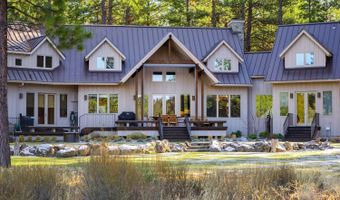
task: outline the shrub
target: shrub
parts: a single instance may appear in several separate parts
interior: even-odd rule
[[[147,136],[145,134],[141,133],[133,133],[129,135],[132,140],[143,140],[147,138]]]
[[[42,141],[40,136],[36,136],[35,138],[35,142],[41,142]]]
[[[192,136],[192,140],[198,140],[198,136],[196,135],[194,136]]]
[[[49,136],[44,136],[43,141],[47,143],[51,140],[50,139]]]
[[[27,142],[32,142],[33,141],[32,136],[28,136],[27,138]]]
[[[236,135],[237,138],[240,138],[242,136],[242,132],[239,130],[236,131],[231,133],[231,135]]]
[[[266,131],[262,131],[264,132],[260,132],[259,135],[260,138],[268,138],[269,137],[269,133]]]
[[[57,137],[56,136],[52,136],[51,138],[51,142],[57,142]]]
[[[127,141],[131,141],[132,140],[131,135],[126,135],[126,139]]]
[[[249,134],[248,137],[248,139],[254,140],[257,139],[257,135],[255,134]]]
[[[278,134],[273,134],[273,139],[282,139],[285,137],[280,133],[276,133]]]
[[[25,142],[25,137],[22,135],[20,135],[18,139],[19,142],[21,143]]]
[[[222,141],[225,141],[226,135],[225,137],[224,135],[220,137],[221,142]]]
[[[210,141],[214,138],[210,135],[208,137],[209,142]]]
[[[118,141],[122,139],[121,138],[119,135],[114,135],[113,138],[114,141]]]

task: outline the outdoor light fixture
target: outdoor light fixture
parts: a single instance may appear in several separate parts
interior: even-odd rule
[[[321,93],[319,91],[317,94],[318,99],[319,98],[321,98]]]
[[[87,101],[87,95],[84,95],[84,101]]]
[[[290,98],[293,99],[294,98],[294,94],[292,93],[290,93]]]
[[[192,97],[192,101],[196,101],[194,100],[196,99],[194,95]]]
[[[19,93],[19,99],[22,99],[23,97],[23,93]]]

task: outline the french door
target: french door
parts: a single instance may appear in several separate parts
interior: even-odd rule
[[[313,119],[316,112],[316,93],[314,92],[297,92],[296,95],[296,121],[297,125],[302,126],[306,125],[307,126],[311,125]]]
[[[38,124],[41,125],[51,125],[55,124],[55,95],[53,94],[47,94],[39,93],[38,96]]]
[[[157,116],[166,114],[170,115],[175,113],[176,106],[175,95],[167,94],[165,95],[153,95],[152,99],[153,109],[153,116]]]

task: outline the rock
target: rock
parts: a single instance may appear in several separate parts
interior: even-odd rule
[[[270,152],[271,147],[269,143],[266,141],[259,141],[261,142],[256,142],[254,145],[255,151],[258,152]]]
[[[278,139],[272,139],[271,142],[271,152],[276,152],[276,148],[277,148],[279,143]]]
[[[76,156],[77,151],[76,150],[75,148],[71,147],[66,147],[63,149],[59,150],[56,154],[57,157],[72,157]]]
[[[298,144],[296,143],[292,143],[293,149],[294,150],[299,150],[300,149]]]
[[[294,150],[292,143],[291,143],[287,141],[283,144],[283,145],[287,151],[291,151]]]
[[[106,143],[98,144],[94,144],[96,143],[92,144],[91,145],[91,149],[90,154],[93,155],[102,155],[108,153],[109,149],[108,151],[108,146]]]
[[[34,147],[30,146],[28,146],[24,148],[20,151],[19,155],[22,156],[35,156],[35,147],[33,146]]]
[[[245,142],[249,140],[245,137],[239,137],[241,138],[237,138],[236,140],[241,142]]]
[[[78,156],[89,156],[91,151],[91,149],[89,145],[80,145],[78,149]]]
[[[237,152],[253,152],[255,151],[255,147],[253,145],[247,144],[240,144],[239,146],[235,148]]]
[[[310,141],[305,143],[305,148],[307,149],[316,150],[320,150],[321,148],[321,144],[320,146],[319,142],[314,141]]]
[[[167,140],[161,140],[163,141],[157,140],[156,143],[155,147],[155,151],[156,153],[160,153],[171,152],[171,150],[169,146],[169,144]]]
[[[185,141],[185,144],[187,148],[190,148],[191,147],[191,143],[187,141]]]
[[[119,146],[120,155],[121,154],[130,154],[137,153],[141,153],[140,147],[139,149],[138,146],[135,146],[123,144],[124,145]]]
[[[210,152],[221,152],[222,150],[220,146],[220,143],[216,140],[212,140],[209,147]]]
[[[321,148],[324,149],[328,149],[333,148],[330,144],[330,143],[326,141],[327,142],[322,142],[321,144]]]
[[[285,149],[284,145],[280,144],[278,144],[276,148],[276,152],[286,152],[286,147]]]
[[[53,145],[49,144],[40,144],[42,145],[37,145],[36,148],[36,156],[42,156],[46,157],[49,156],[53,156],[55,155],[55,151],[54,150]]]
[[[174,144],[170,145],[172,153],[173,152],[186,152],[187,150],[187,145],[183,143],[179,144]]]
[[[224,147],[223,151],[228,152],[235,152],[236,150],[236,149],[230,146],[229,146],[225,148]]]
[[[297,145],[299,149],[299,150],[304,149],[305,149],[305,144],[303,143],[297,143]]]

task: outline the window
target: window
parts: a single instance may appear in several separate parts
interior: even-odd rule
[[[326,115],[332,115],[332,91],[324,91],[323,94],[323,114]]]
[[[219,111],[218,116],[221,117],[229,117],[229,96],[227,95],[219,95],[218,102]]]
[[[231,95],[230,98],[231,99],[230,106],[231,107],[230,110],[230,116],[233,117],[240,117],[240,95]]]
[[[207,117],[217,117],[217,95],[207,95],[207,106],[206,104],[207,110]]]
[[[110,108],[109,112],[112,113],[118,113],[118,95],[116,94],[112,94],[110,95],[109,104],[109,110]]]
[[[37,59],[37,67],[39,67],[43,68],[44,66],[44,56],[39,56],[38,54]]]
[[[89,94],[88,97],[88,113],[97,113],[97,94]]]
[[[166,75],[166,82],[175,82],[176,80],[176,73],[174,72],[167,72]]]
[[[67,117],[67,94],[61,94],[60,97],[60,117]]]
[[[175,114],[175,96],[165,96],[166,112],[166,114],[171,115]]]
[[[188,115],[189,117],[190,115],[190,95],[181,95],[180,100],[181,104],[180,105],[180,116],[183,117]]]
[[[96,69],[102,70],[105,69],[105,57],[97,57]]]
[[[312,52],[308,53],[297,53],[296,56],[296,65],[299,66],[303,66],[314,65],[314,53]]]
[[[162,96],[158,95],[154,95],[153,98],[153,116],[157,116],[162,115],[163,100]]]
[[[163,77],[162,72],[153,72],[152,79],[153,82],[162,82],[163,81]]]
[[[106,64],[106,69],[114,69],[114,57],[107,57]]]
[[[52,68],[52,57],[50,56],[46,56],[45,59],[45,67],[48,68]]]
[[[16,58],[15,61],[15,65],[18,66],[22,66],[22,59]]]
[[[287,116],[288,114],[288,92],[280,92],[280,116]]]
[[[104,94],[100,94],[99,97],[99,113],[107,113],[108,111],[108,95]]]
[[[227,71],[231,71],[231,60],[230,60],[226,58],[217,58],[214,63],[214,70],[217,71],[225,72]]]
[[[256,117],[260,118],[264,118],[271,112],[272,106],[272,96],[270,95],[259,95],[257,96],[256,97]]]
[[[99,70],[104,70],[108,69],[110,70],[115,69],[114,61],[114,57],[97,57],[96,64],[96,69]]]
[[[26,116],[34,116],[34,93],[27,93],[26,96]]]
[[[144,95],[144,117],[148,117],[148,96]],[[141,110],[142,104],[142,100],[141,102],[142,97],[140,96],[138,96],[138,103],[137,101],[138,105],[137,110],[139,116],[136,117],[140,117]]]

